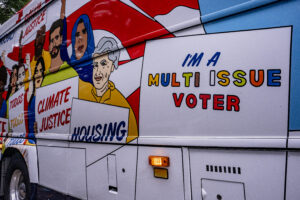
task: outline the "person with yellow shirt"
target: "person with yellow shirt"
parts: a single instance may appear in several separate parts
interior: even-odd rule
[[[102,37],[99,42],[95,49],[93,56],[93,75],[92,79],[93,81],[93,85],[87,82],[81,81],[79,83],[79,99],[81,99],[101,103],[116,106],[127,108],[129,109],[128,135],[126,141],[129,142],[138,137],[138,131],[137,124],[135,116],[131,107],[126,99],[115,86],[113,82],[109,81],[109,78],[114,69],[117,69],[120,55],[120,52],[117,48],[117,43],[114,38],[106,37]]]
[[[67,31],[65,13],[65,8],[66,4],[65,0],[61,0],[62,3],[60,19],[57,20],[51,25],[49,33],[49,50],[51,58],[51,64],[49,70],[46,70],[46,74],[41,87],[51,84],[77,76],[78,76],[77,72],[68,64],[69,58],[67,54]]]

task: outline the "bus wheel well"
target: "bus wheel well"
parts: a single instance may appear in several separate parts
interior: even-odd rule
[[[3,155],[3,159],[7,158],[5,157],[10,157],[14,155],[15,154],[19,154],[24,159],[22,155],[18,149],[10,147],[11,148],[7,148],[4,153]],[[25,163],[25,160],[24,161]]]

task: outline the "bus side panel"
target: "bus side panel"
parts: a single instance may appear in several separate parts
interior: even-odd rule
[[[239,14],[220,19],[210,22],[204,24],[204,27],[207,33],[213,33],[233,31],[249,30],[253,29],[268,28],[283,26],[292,26],[291,60],[291,70],[290,95],[289,122],[289,126],[288,130],[300,130],[300,104],[299,100],[300,90],[300,71],[299,67],[300,61],[300,57],[298,56],[300,53],[299,40],[300,42],[300,26],[299,21],[300,15],[299,11],[300,5],[298,1],[289,0],[291,1],[275,1],[277,2],[263,7],[254,9],[246,12],[239,13]],[[204,5],[210,5],[217,1],[200,0],[200,10],[205,13],[208,7]],[[290,136],[294,136],[291,133]]]
[[[88,165],[86,169],[87,171],[87,181],[88,199],[95,200],[99,199],[99,197],[109,200],[117,199],[122,200],[130,200],[135,199],[136,173],[137,151],[137,147],[129,145],[130,146],[124,146],[116,150],[111,152],[107,155],[94,161],[94,162]],[[105,146],[110,146],[108,145],[102,145]],[[97,153],[95,152],[90,152],[91,153]]]
[[[82,199],[87,199],[86,182],[85,157],[85,149],[74,149],[61,147],[47,146],[38,145],[39,170],[40,178],[39,184],[48,188],[55,190],[64,194],[69,195]]]
[[[267,199],[282,200],[284,197],[285,175],[285,152],[275,151],[258,151],[236,150],[210,150],[190,149],[191,174],[192,195],[194,199],[218,199],[218,194],[222,199],[241,200],[263,200]]]
[[[300,152],[298,151],[290,151],[288,152],[287,169],[287,173],[286,192],[286,199],[289,200],[297,199],[299,197],[300,193],[300,183],[299,185],[300,175],[299,169],[300,163]]]
[[[136,193],[136,199],[142,199],[149,200],[154,199],[159,200],[172,199],[177,200],[184,199],[184,184],[183,163],[182,152],[181,148],[154,147],[140,146],[138,148],[137,172]],[[165,167],[153,166],[149,164],[149,156],[160,156],[169,157],[169,167]],[[154,170],[162,170],[161,174],[156,174]]]

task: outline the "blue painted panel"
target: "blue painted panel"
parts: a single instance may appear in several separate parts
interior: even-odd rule
[[[278,0],[230,0],[226,1],[214,0],[199,0],[199,3],[201,11],[201,19],[203,23],[205,23],[213,20],[241,12],[247,10],[267,4],[277,1]]]
[[[293,25],[292,44],[291,74],[290,115],[289,130],[300,130],[300,45],[300,0],[287,0],[285,1],[279,1],[279,2],[236,15],[224,18],[205,24],[204,26],[207,33],[234,31],[241,30],[256,29],[270,27],[286,26]],[[202,10],[201,3],[199,8]]]
[[[216,12],[224,9],[229,8],[233,6],[235,6],[246,2],[250,0],[228,0],[223,1],[217,0],[200,0],[201,6],[201,12],[202,16]]]

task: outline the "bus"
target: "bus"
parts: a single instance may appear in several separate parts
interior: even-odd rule
[[[232,0],[228,1],[208,0],[33,0],[0,27],[0,150],[0,198],[7,200],[46,199],[122,200],[295,200],[300,197],[300,45],[300,2],[296,0]]]

